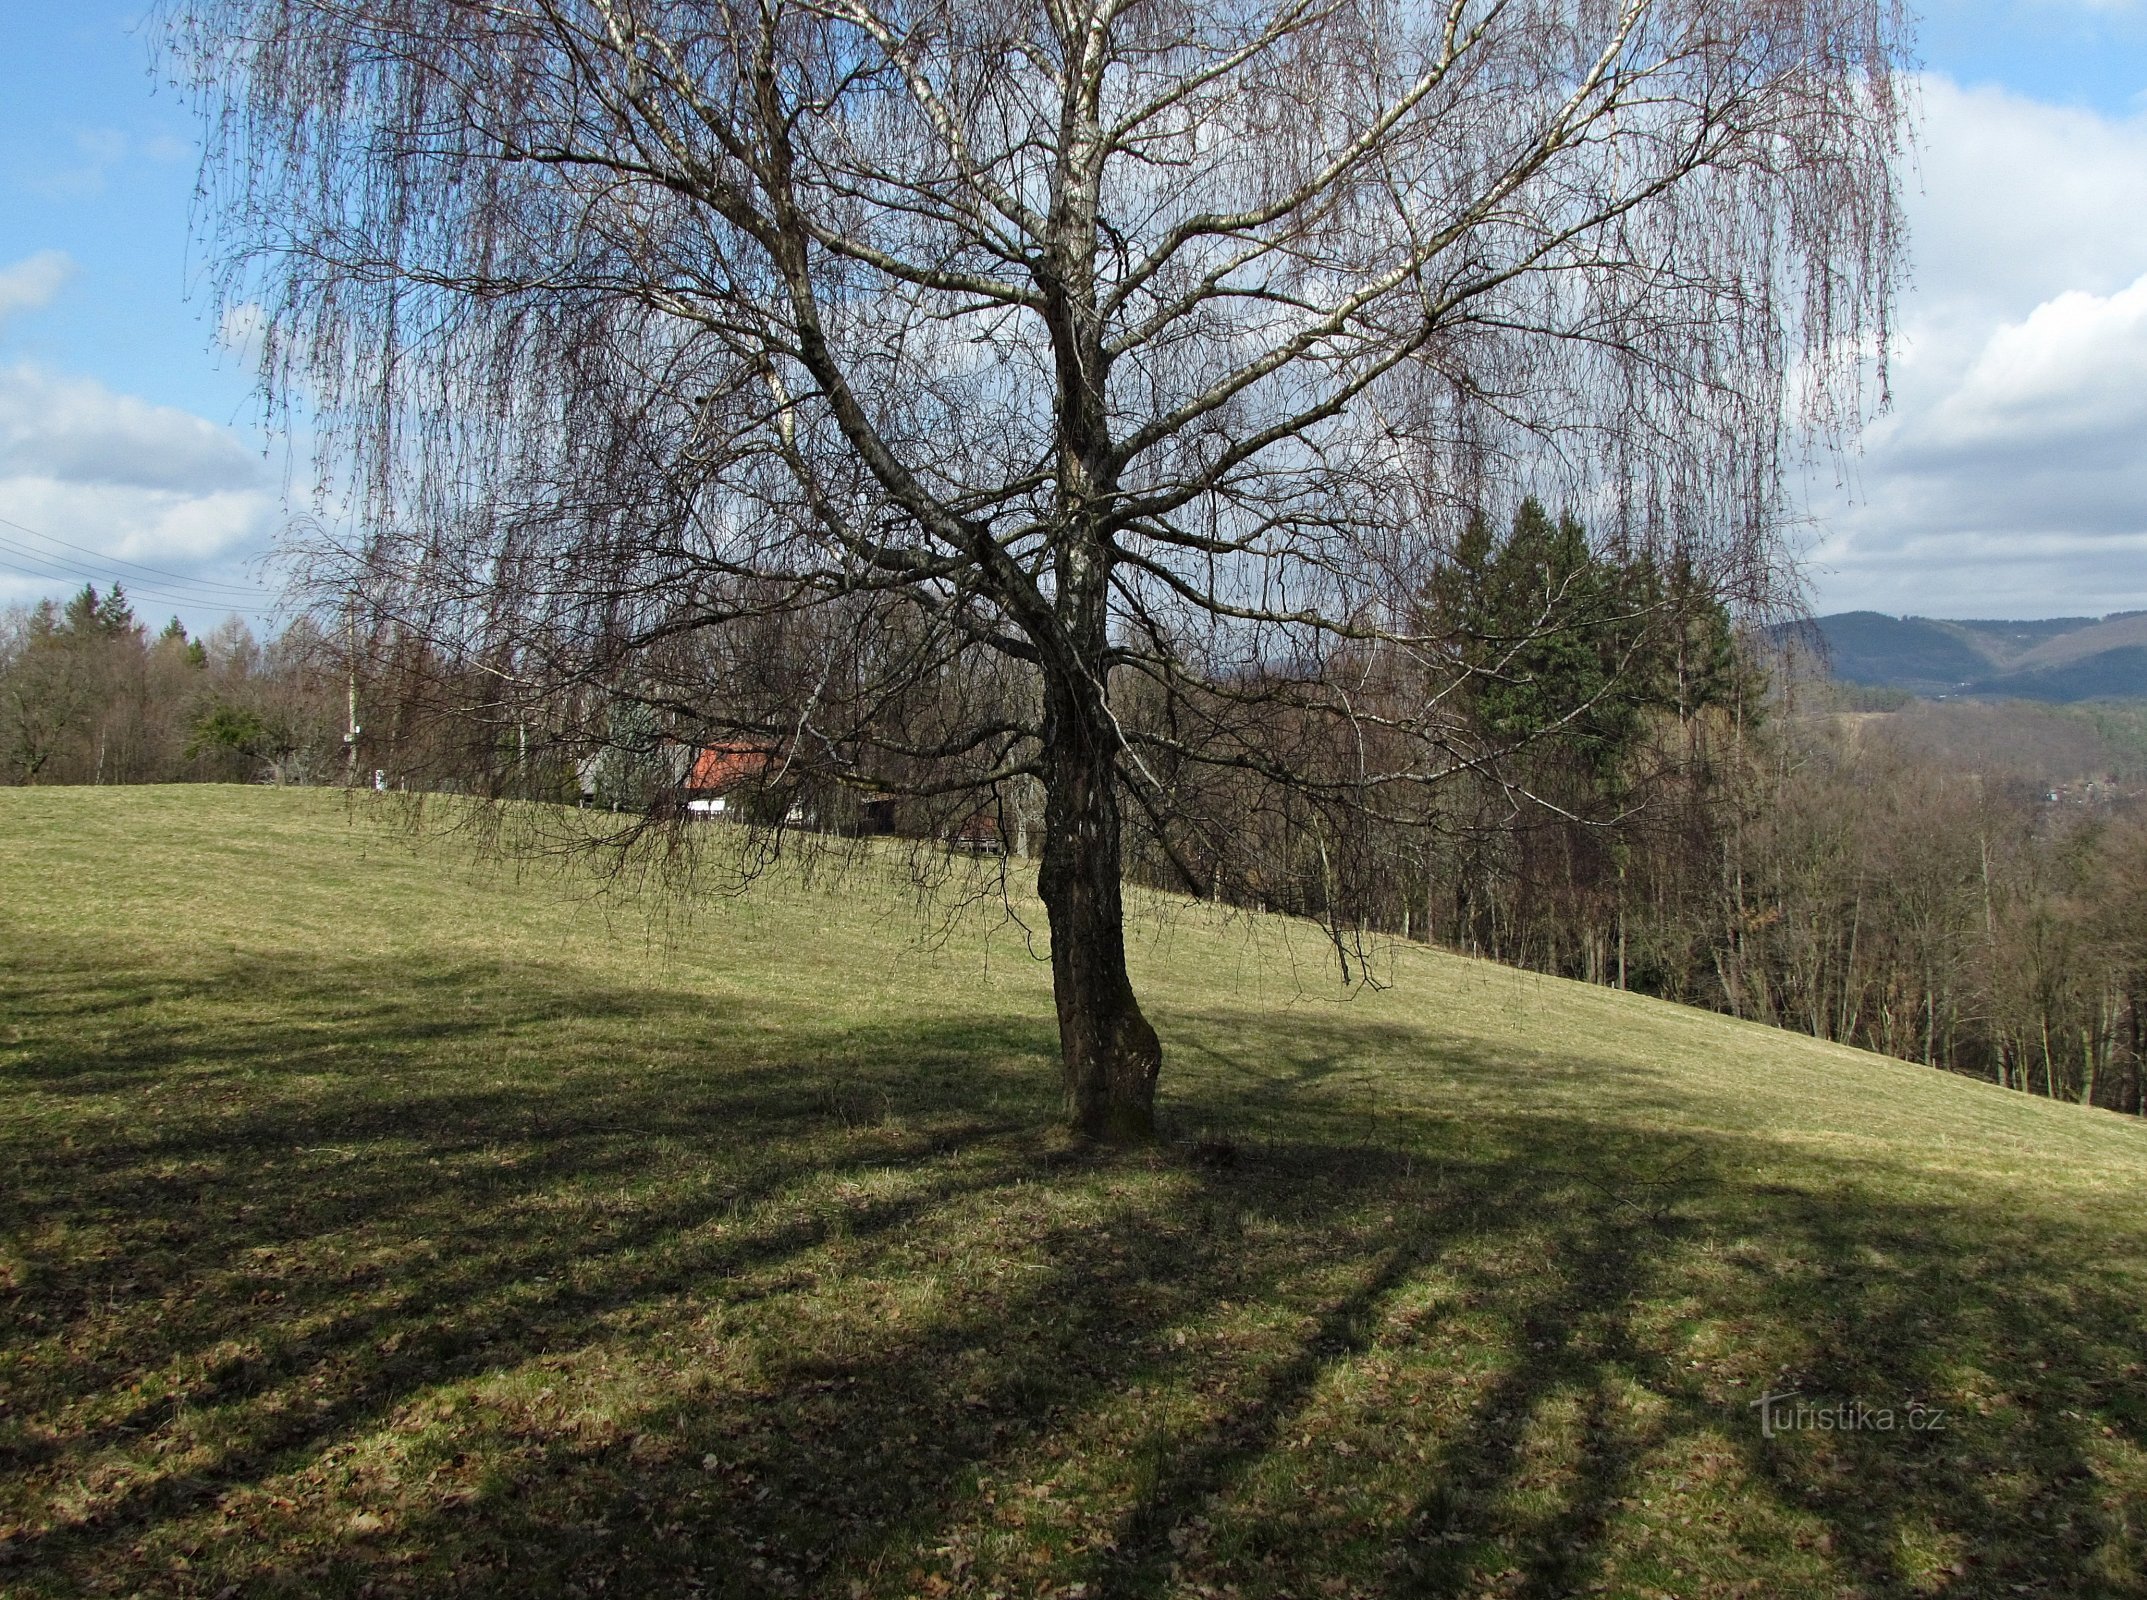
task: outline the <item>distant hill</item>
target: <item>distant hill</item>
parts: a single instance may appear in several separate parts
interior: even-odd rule
[[[2013,697],[2058,702],[2147,696],[2147,612],[2116,613],[2102,618],[2080,617],[2021,621],[1932,619],[1859,611],[1821,617],[1787,630],[1794,638],[1826,656],[1833,677],[1846,683],[1907,689],[1920,694]]]

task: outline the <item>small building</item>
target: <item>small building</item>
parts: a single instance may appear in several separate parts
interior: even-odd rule
[[[742,814],[742,791],[760,788],[781,765],[781,755],[773,748],[745,743],[726,743],[703,748],[696,753],[685,783],[685,807],[689,816],[706,820],[737,820]]]

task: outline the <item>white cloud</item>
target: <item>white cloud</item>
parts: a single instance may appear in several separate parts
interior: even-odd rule
[[[2113,296],[2072,289],[2038,305],[2021,321],[2004,323],[1991,332],[1961,378],[1933,409],[1924,428],[1932,447],[1944,458],[1999,450],[2017,459],[2060,447],[2079,465],[2110,466],[2129,461],[2147,440],[2147,274]]]
[[[167,605],[201,618],[246,605],[244,591],[253,587],[243,558],[264,545],[277,520],[278,501],[263,465],[232,431],[186,411],[116,392],[91,379],[55,373],[29,362],[0,367],[0,516],[13,526],[0,526],[0,603],[24,601],[75,587],[84,577],[121,581],[153,607]],[[0,269],[0,319],[50,303],[74,273],[74,263],[61,252],[46,251]],[[151,566],[189,582],[107,566],[99,556]]]
[[[21,311],[36,309],[50,303],[73,274],[74,264],[69,256],[57,249],[39,252],[0,270],[0,322]]]
[[[52,160],[23,176],[24,183],[34,192],[53,198],[76,198],[98,195],[105,191],[110,173],[126,159],[131,145],[127,133],[114,127],[75,129],[70,140],[70,155]]]
[[[261,480],[261,465],[232,432],[188,412],[113,392],[94,380],[53,374],[27,363],[0,370],[0,478],[39,477],[72,484],[120,486],[198,495],[256,488]]]
[[[1812,554],[1819,609],[1862,607],[1946,616],[2097,612],[2147,604],[2147,290],[2147,119],[2116,119],[1932,78],[1925,83],[1922,187],[1909,198],[1916,285],[1904,306],[1893,412],[1868,430],[1848,497],[1818,497],[1823,536]]]
[[[242,596],[228,585],[251,586],[245,559],[266,546],[279,521],[280,497],[264,466],[233,432],[185,411],[115,392],[94,381],[22,364],[0,369],[0,515],[19,527],[0,529],[13,548],[0,556],[1,600],[70,588],[103,566],[88,551],[210,584],[208,588],[115,569],[104,578],[116,576],[153,606],[170,606],[204,617],[243,605]]]
[[[218,558],[248,554],[274,527],[277,497],[262,490],[224,491],[198,495],[126,484],[89,484],[37,477],[0,477],[0,503],[7,504],[9,519],[57,539],[122,560],[193,573],[193,569]],[[71,552],[66,559],[77,563],[90,559]]]
[[[1909,200],[1918,302],[1935,311],[1956,303],[1997,301],[2015,309],[2072,288],[2109,293],[2147,270],[2147,122],[2106,118],[2090,110],[2042,103],[1995,87],[1961,88],[1943,77],[1927,76],[1921,82],[1922,138]]]

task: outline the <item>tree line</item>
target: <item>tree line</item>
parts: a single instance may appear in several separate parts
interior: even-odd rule
[[[1346,975],[1376,973],[1377,935],[1422,939],[1525,968],[1651,994],[1980,1077],[2019,1090],[2142,1114],[2147,1093],[2147,713],[2137,707],[1925,702],[1895,696],[1876,714],[1775,635],[1737,628],[1712,589],[1681,568],[1591,550],[1577,525],[1526,503],[1502,539],[1480,517],[1431,586],[1437,622],[1472,666],[1449,696],[1467,747],[1499,758],[1465,761],[1383,822],[1371,805],[1325,815],[1300,791],[1266,793],[1248,783],[1211,809],[1247,816],[1236,862],[1216,870],[1215,897],[1317,918],[1328,928]],[[1146,882],[1190,889],[1170,847],[1151,832],[1128,852]]]
[[[154,633],[138,618],[121,585],[103,593],[90,584],[61,604],[49,600],[0,612],[0,777],[13,784],[109,784],[205,781],[321,782],[342,775],[341,672],[311,620],[302,618],[263,642],[237,617],[196,638],[175,617]]]
[[[1383,939],[1429,941],[1525,968],[1657,995],[2049,1095],[2141,1114],[2147,1079],[2147,718],[2126,711],[1910,702],[1873,714],[1735,621],[1713,585],[1687,565],[1591,542],[1580,524],[1526,501],[1503,526],[1479,514],[1420,593],[1415,624],[1467,665],[1445,692],[1455,761],[1434,781],[1355,791],[1369,759],[1299,708],[1295,691],[1264,694],[1243,674],[1209,703],[1191,689],[1165,700],[1113,685],[1119,713],[1155,750],[1146,779],[1169,793],[1168,807],[1125,806],[1127,876],[1152,887],[1319,920],[1347,981],[1378,981]],[[346,633],[304,617],[262,644],[236,621],[194,639],[175,621],[152,636],[120,594],[85,589],[66,604],[10,613],[0,631],[6,777],[16,783],[236,780],[366,783],[625,808],[633,827],[683,825],[697,751],[694,694],[734,696],[726,727],[765,704],[759,764],[733,762],[733,817],[767,827],[866,832],[868,810],[903,792],[900,833],[945,839],[981,815],[1010,851],[1027,854],[1042,810],[1033,780],[975,769],[924,792],[887,758],[871,782],[783,736],[781,683],[811,667],[832,696],[867,667],[829,671],[828,641],[772,628],[750,652],[673,659],[669,676],[559,694],[538,715],[497,695],[500,664],[459,659],[438,640],[382,622]],[[916,680],[885,743],[920,742],[1023,695],[1019,679],[941,672]],[[1377,729],[1382,696],[1423,691],[1358,652],[1337,651],[1319,676],[1357,696],[1365,728]],[[858,631],[848,649],[899,653],[907,640]],[[1219,759],[1224,749],[1273,751],[1273,764]]]
[[[1637,752],[1651,801],[1605,827],[1547,815],[1504,831],[1470,825],[1488,797],[1464,788],[1453,798],[1459,824],[1443,833],[1422,878],[1430,937],[1455,947],[1547,972],[1617,985],[1970,1074],[2017,1089],[2140,1114],[2147,1039],[2147,827],[2138,780],[2108,782],[2126,754],[2100,750],[2096,766],[2050,767],[2018,744],[1963,756],[1920,738],[1931,719],[1922,705],[1882,716],[1832,710],[1825,690],[1773,684],[1749,703],[1689,721],[1663,718]],[[2013,722],[2030,735],[2074,719],[2047,707],[1958,707],[1972,734]]]

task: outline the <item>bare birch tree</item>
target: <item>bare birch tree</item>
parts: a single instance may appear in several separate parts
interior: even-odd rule
[[[1070,1120],[1092,1136],[1146,1137],[1162,1051],[1129,985],[1122,933],[1121,806],[1137,806],[1161,839],[1230,825],[1180,808],[1174,771],[1223,766],[1333,807],[1404,813],[1425,784],[1497,753],[1466,747],[1442,707],[1457,674],[1499,670],[1424,624],[1419,595],[1469,509],[1532,488],[1629,548],[1674,548],[1720,582],[1758,583],[1774,564],[1784,442],[1853,418],[1882,340],[1897,260],[1900,12],[1886,0],[170,0],[168,23],[211,133],[204,180],[230,304],[260,307],[269,393],[299,403],[352,492],[374,599],[484,666],[506,707],[581,684],[639,696],[669,729],[757,740],[840,783],[925,789],[1041,782],[1041,865]]]

